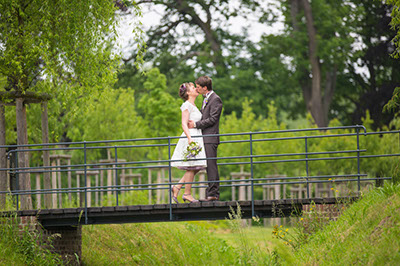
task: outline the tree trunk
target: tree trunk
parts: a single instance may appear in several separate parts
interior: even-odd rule
[[[17,133],[17,145],[26,145],[28,141],[27,140],[27,129],[26,108],[23,102],[24,100],[21,98],[16,98],[16,111]],[[22,173],[17,174],[18,178],[18,190],[31,190],[31,186],[30,175],[29,173],[23,173],[24,169],[18,171]],[[18,168],[22,168],[29,167],[29,158],[27,152],[17,152],[18,160]],[[22,210],[32,209],[32,200],[31,195],[20,195],[21,209]],[[27,149],[27,147],[18,147],[18,150]]]
[[[42,113],[41,117],[42,135],[42,143],[49,143],[49,136],[48,121],[47,102],[43,102],[41,105]],[[43,173],[44,181],[44,189],[51,189],[52,186],[51,181],[51,176],[50,172],[45,172]],[[52,199],[51,194],[44,194],[44,208],[52,208]],[[43,151],[43,166],[47,167],[50,166],[50,157],[49,151]],[[47,171],[50,169],[45,169],[43,170]],[[48,148],[47,146],[43,148]]]
[[[297,16],[299,12],[299,0],[291,0],[290,5],[290,12],[291,16],[292,24],[294,31],[299,31],[299,27],[297,19]]]
[[[6,145],[6,130],[5,113],[5,109],[3,104],[0,104],[0,145]],[[1,170],[0,171],[0,192],[4,192],[9,190],[9,186],[7,178],[7,171]],[[6,149],[7,148],[0,148],[0,168],[7,168]],[[6,202],[6,194],[0,194],[0,210],[5,208]]]
[[[310,110],[313,117],[318,127],[324,127],[328,125],[327,117],[327,113],[325,113],[325,109],[322,102],[321,83],[321,71],[320,66],[319,59],[317,55],[318,47],[316,30],[314,25],[311,6],[308,0],[302,0],[305,15],[308,34],[309,40],[309,58],[311,66],[312,80],[311,95]]]
[[[329,71],[326,76],[326,81],[325,92],[323,98],[324,115],[326,115],[326,121],[328,121],[328,113],[330,109],[330,105],[333,99],[335,89],[336,85],[337,75],[337,66],[335,65],[332,71]]]

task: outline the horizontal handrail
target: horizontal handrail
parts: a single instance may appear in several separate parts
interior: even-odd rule
[[[99,163],[83,164],[69,165],[51,166],[29,167],[16,167],[12,169],[16,170],[39,169],[53,169],[62,168],[81,167],[86,166],[90,167],[97,166],[115,166],[137,164],[157,163],[180,162],[184,160],[153,160],[151,161],[143,161],[121,162]],[[212,160],[219,159],[217,160],[238,159],[254,158],[273,157],[298,156],[307,155],[305,154],[312,155],[335,154],[343,153],[347,153],[366,152],[366,149],[358,150],[331,151],[321,152],[298,153],[280,154],[253,155],[236,156],[222,157],[212,157],[196,159],[192,159],[193,161],[198,160]],[[134,167],[112,167],[110,168],[94,168],[86,169],[91,171],[98,170],[113,170],[134,169],[138,169]],[[77,169],[68,169],[64,171],[58,170],[51,171],[46,172],[66,172],[83,171],[83,168],[79,168]],[[26,171],[11,171],[14,173],[34,173],[45,172],[47,171],[34,171],[30,172]],[[6,171],[11,170],[8,168],[0,168],[0,171]],[[161,167],[154,166],[154,168],[168,168],[168,166],[166,165]],[[313,160],[311,159],[302,159],[305,160]],[[336,158],[334,157],[326,157],[329,158]]]
[[[13,145],[0,145],[0,148],[9,148],[32,147],[45,146],[68,145],[73,145],[82,144],[80,145],[87,144],[85,145],[104,143],[110,143],[133,142],[139,141],[162,140],[175,139],[186,138],[183,136],[174,136],[172,137],[165,137],[143,138],[133,139],[113,140],[91,141],[69,142],[49,143],[35,144]],[[349,129],[363,129],[366,134],[366,128],[361,125],[356,125],[352,126],[332,127],[315,128],[299,129],[278,130],[272,131],[245,132],[241,133],[212,134],[197,136],[197,137],[228,136],[239,136],[248,135],[253,134],[251,135],[268,134],[276,134],[294,132],[320,131],[332,130]],[[63,150],[65,148],[58,148],[59,150]],[[102,146],[103,149],[106,146]]]
[[[87,190],[90,192],[124,191],[147,190],[169,190],[171,185],[186,184],[195,184],[220,183],[237,183],[244,182],[240,184],[222,185],[220,187],[251,186],[250,181],[268,181],[274,179],[264,178],[260,178],[258,179],[227,180],[211,181],[197,181],[182,183],[177,182],[169,183],[138,184],[126,185],[100,186],[64,188],[32,190],[23,190],[13,191],[11,195],[24,195],[64,193],[81,193]],[[290,177],[292,178],[285,178],[290,180],[297,179],[302,179],[303,181],[275,182],[259,183],[255,183],[256,186],[273,185],[300,184],[307,183],[306,177],[298,178]],[[358,179],[340,179],[338,180],[320,180],[308,181],[308,183],[331,183],[331,184],[347,182],[357,182]],[[380,177],[378,178],[363,178],[359,180],[363,181],[384,180],[392,179],[390,177]],[[9,194],[11,191],[0,191],[0,194]],[[344,175],[343,177],[358,177],[358,175]],[[204,188],[208,186],[192,186],[192,188]],[[143,188],[138,188],[126,189],[130,187],[145,187]],[[155,186],[155,188],[149,188],[144,186]],[[360,176],[367,176],[365,173]]]

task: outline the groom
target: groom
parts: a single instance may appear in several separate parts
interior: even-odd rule
[[[195,82],[197,92],[205,97],[201,108],[202,118],[201,120],[195,123],[189,119],[189,128],[197,128],[202,129],[203,135],[219,134],[219,121],[222,109],[222,102],[219,96],[212,90],[212,80],[207,76],[198,77]],[[220,142],[219,136],[210,136],[208,137],[204,137],[205,152],[207,158],[215,158],[217,157],[217,149]],[[217,163],[216,159],[207,160],[207,171],[208,181],[219,181],[219,176]],[[201,201],[212,201],[219,200],[219,183],[215,182],[211,183],[208,183],[208,187],[206,190],[206,198]]]

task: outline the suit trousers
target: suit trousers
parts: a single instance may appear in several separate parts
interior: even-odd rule
[[[219,181],[219,175],[218,171],[217,160],[215,159],[211,159],[213,160],[207,160],[207,173],[208,181]],[[219,182],[211,182],[213,183],[208,183],[208,186],[206,190],[206,197],[217,197],[219,200]],[[217,152],[218,144],[214,143],[205,143],[205,149],[206,157],[209,158],[216,158],[217,156]]]

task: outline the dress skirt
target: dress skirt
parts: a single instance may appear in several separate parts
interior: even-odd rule
[[[188,140],[183,132],[181,136],[186,138],[180,138],[176,146],[173,154],[171,160],[173,160],[171,166],[175,167],[182,170],[201,170],[207,168],[207,164],[204,144],[201,129],[191,128],[193,129],[189,129],[193,141],[198,143],[202,149],[197,156],[193,160],[183,161],[185,152],[188,145]],[[197,160],[199,159],[205,159],[203,160]]]

